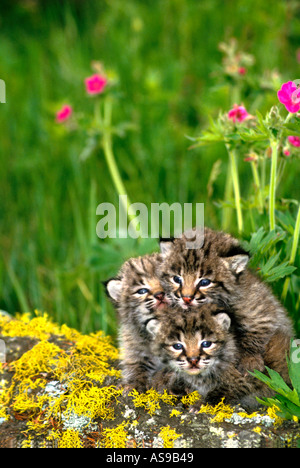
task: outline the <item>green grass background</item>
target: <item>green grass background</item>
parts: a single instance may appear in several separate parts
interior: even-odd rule
[[[236,36],[241,48],[255,56],[254,70],[258,77],[267,69],[277,69],[286,80],[300,78],[299,64],[296,59],[300,29],[300,9],[298,1],[218,0],[152,0],[46,1],[28,0],[24,1],[2,1],[0,8],[0,78],[6,81],[6,104],[0,104],[1,143],[0,148],[0,307],[12,313],[37,309],[48,312],[54,319],[87,332],[101,328],[110,334],[115,332],[115,319],[113,311],[105,296],[100,281],[115,273],[116,264],[124,261],[124,245],[120,247],[120,254],[113,258],[109,242],[107,252],[95,261],[101,240],[96,237],[96,206],[102,202],[118,202],[103,155],[100,151],[83,163],[79,157],[86,140],[81,132],[66,133],[55,122],[55,113],[64,102],[69,103],[77,110],[93,108],[85,94],[83,79],[92,74],[91,61],[98,60],[118,75],[120,96],[114,109],[114,122],[131,122],[136,130],[114,139],[114,149],[118,165],[131,200],[147,203],[205,202],[206,224],[220,229],[221,211],[213,202],[223,197],[227,159],[222,145],[189,151],[190,142],[185,136],[197,136],[207,123],[209,116],[228,109],[233,104],[229,86],[218,86],[214,73],[221,64],[220,42]],[[300,160],[293,162],[279,188],[279,197],[299,199]],[[222,159],[221,172],[214,186],[213,198],[208,199],[206,186],[213,164],[217,159]],[[240,160],[241,185],[246,188],[249,181],[249,168]],[[265,102],[266,109],[277,102],[276,95],[270,94]],[[129,245],[125,252],[134,252],[134,245]]]

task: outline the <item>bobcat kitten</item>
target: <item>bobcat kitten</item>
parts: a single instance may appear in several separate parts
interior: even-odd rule
[[[153,354],[161,360],[161,367],[152,380],[152,384],[156,389],[161,391],[165,388],[176,394],[184,394],[196,390],[202,395],[201,404],[204,402],[212,404],[218,403],[223,396],[228,403],[240,403],[247,409],[252,409],[258,407],[255,396],[268,396],[272,393],[266,386],[256,379],[250,376],[245,377],[236,369],[240,357],[231,328],[231,320],[226,311],[214,304],[207,304],[186,313],[178,307],[164,311],[158,315],[157,319],[150,321],[147,326],[153,337],[151,348]]]
[[[240,370],[254,370],[254,364],[261,370],[275,359],[281,361],[281,357],[289,348],[290,340],[293,334],[291,322],[283,308],[267,286],[254,275],[247,267],[249,255],[240,245],[238,241],[229,235],[222,232],[217,232],[205,227],[204,234],[204,243],[200,249],[186,249],[186,235],[180,238],[161,242],[161,249],[164,259],[160,266],[160,280],[167,297],[173,304],[177,304],[183,309],[190,309],[196,306],[211,302],[229,308],[233,313],[235,331],[243,358],[240,364]]]
[[[117,308],[120,323],[119,340],[122,351],[122,364],[123,378],[127,388],[135,388],[141,392],[146,390],[150,372],[155,368],[155,360],[149,349],[149,341],[150,337],[146,327],[147,323],[156,316],[157,311],[163,309],[166,304],[162,287],[157,276],[157,270],[158,266],[161,261],[161,255],[156,253],[136,258],[132,258],[124,263],[117,277],[106,281],[106,289],[109,296]]]

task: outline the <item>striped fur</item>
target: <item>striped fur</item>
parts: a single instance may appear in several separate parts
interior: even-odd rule
[[[252,370],[254,365],[258,368],[264,369],[264,365],[274,361],[274,356],[270,355],[270,351],[280,353],[279,360],[283,360],[293,333],[291,322],[286,312],[267,285],[262,282],[246,267],[249,257],[246,251],[240,246],[239,242],[228,234],[205,228],[203,246],[199,249],[186,249],[186,240],[184,236],[171,242],[167,242],[163,247],[163,261],[160,265],[159,277],[164,290],[169,301],[188,312],[194,308],[207,303],[214,303],[230,309],[234,323],[236,336],[243,358],[240,364],[240,369]],[[276,343],[279,337],[282,348],[276,349]],[[186,303],[183,299],[191,301]]]
[[[119,332],[119,340],[122,356],[122,369],[124,382],[128,389],[135,388],[139,391],[143,392],[147,389],[148,382],[151,374],[156,367],[156,359],[154,359],[149,347],[150,340],[150,336],[146,328],[147,323],[156,316],[157,310],[162,310],[165,306],[163,291],[157,276],[158,267],[161,261],[161,255],[156,253],[151,255],[146,255],[142,257],[132,258],[125,262],[116,278],[113,278],[106,283],[107,291],[116,307],[118,313],[120,325]],[[144,295],[139,293],[145,291]]]
[[[258,406],[255,396],[268,396],[272,395],[267,387],[249,375],[244,376],[238,371],[239,353],[230,319],[225,310],[214,304],[206,304],[194,308],[188,313],[177,306],[164,311],[155,319],[147,325],[153,336],[151,347],[153,354],[159,357],[162,363],[161,367],[153,377],[153,385],[156,389],[162,391],[165,387],[170,392],[177,394],[183,394],[197,390],[202,396],[200,403],[217,404],[224,396],[227,403],[239,403],[252,410]]]

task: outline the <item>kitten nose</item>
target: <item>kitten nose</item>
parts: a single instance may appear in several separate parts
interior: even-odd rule
[[[189,361],[191,365],[196,366],[199,360],[198,357],[190,357],[192,358],[188,358],[188,362]]]
[[[161,291],[155,294],[154,295],[155,298],[161,301],[163,300],[165,294],[163,294],[165,293]]]
[[[183,301],[187,304],[190,304],[192,302],[193,296],[182,296]]]

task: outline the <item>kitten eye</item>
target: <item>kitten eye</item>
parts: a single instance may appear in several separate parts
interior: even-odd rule
[[[201,345],[203,349],[204,348],[209,348],[211,347],[213,343],[209,341],[203,341]]]
[[[137,292],[136,290],[136,294],[144,295],[145,294],[149,292],[149,290],[145,288],[143,288],[139,289]]]
[[[172,346],[175,350],[179,350],[183,349],[183,345],[180,343],[176,343],[173,345]]]
[[[199,283],[199,286],[202,287],[206,287],[210,285],[212,283],[211,280],[207,279],[201,279]]]
[[[179,276],[174,276],[173,279],[174,282],[178,284],[182,284],[182,278]]]

